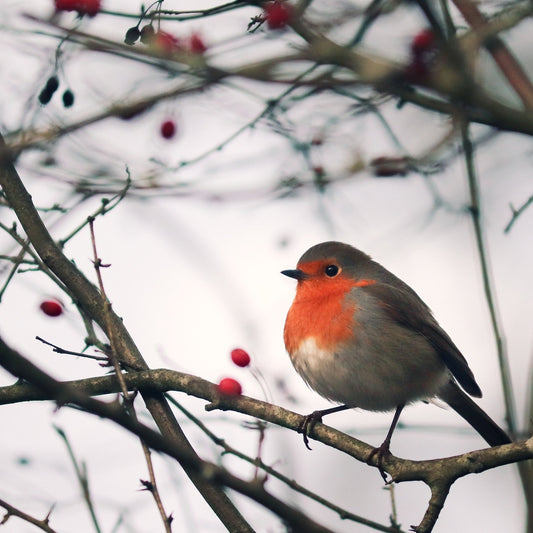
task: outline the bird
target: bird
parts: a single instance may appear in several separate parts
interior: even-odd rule
[[[353,408],[379,412],[395,411],[393,420],[383,443],[370,454],[368,461],[376,452],[381,475],[386,479],[380,464],[389,451],[391,438],[404,406],[420,401],[443,400],[473,427],[491,447],[510,443],[512,439],[471,398],[483,395],[465,358],[449,336],[436,321],[430,309],[411,287],[359,249],[341,242],[329,241],[312,246],[300,257],[296,269],[284,270],[280,273],[297,280],[296,294],[286,317],[283,335],[285,346],[294,367],[309,387],[325,398],[340,405],[311,413],[305,419],[301,429],[308,449],[308,436],[315,424],[327,414]]]

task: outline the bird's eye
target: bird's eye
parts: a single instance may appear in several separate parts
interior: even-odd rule
[[[333,265],[328,265],[325,269],[325,274],[329,277],[334,277],[338,274],[339,270],[339,267],[336,265],[331,264]]]

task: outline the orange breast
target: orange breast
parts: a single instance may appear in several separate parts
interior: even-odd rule
[[[314,338],[317,347],[323,350],[330,350],[335,348],[338,343],[348,340],[353,334],[354,311],[356,307],[354,301],[346,301],[346,296],[351,289],[358,284],[353,280],[340,277],[334,280],[307,280],[299,283],[294,301],[288,313],[284,330],[284,339],[287,351],[292,354],[297,350],[302,341],[308,338]]]

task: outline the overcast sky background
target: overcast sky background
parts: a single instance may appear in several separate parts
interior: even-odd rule
[[[264,109],[264,99],[278,96],[285,88],[237,80],[230,84],[159,105],[146,114],[127,122],[112,118],[66,137],[54,149],[57,167],[38,168],[43,152],[26,152],[16,166],[39,207],[58,203],[73,208],[69,214],[43,213],[54,237],[63,238],[98,207],[99,197],[76,206],[67,181],[76,174],[125,179],[127,164],[134,180],[157,171],[160,183],[174,185],[171,191],[131,196],[95,224],[99,256],[113,266],[103,271],[106,291],[151,367],[165,367],[192,373],[215,382],[226,375],[239,379],[245,394],[265,400],[264,392],[249,371],[232,366],[228,352],[237,345],[249,351],[268,388],[268,400],[304,414],[331,405],[307,388],[292,368],[281,340],[284,321],[296,284],[278,273],[292,267],[310,245],[333,238],[359,247],[414,287],[466,356],[485,395],[478,403],[502,425],[504,410],[494,341],[484,296],[471,219],[464,161],[459,157],[430,179],[413,173],[404,179],[376,179],[367,171],[350,174],[347,169],[358,160],[400,153],[376,115],[352,116],[349,102],[326,95],[304,101],[279,118],[294,137],[306,142],[317,132],[324,132],[324,144],[311,152],[312,165],[320,165],[335,182],[322,193],[311,185],[283,199],[274,189],[279,180],[294,175],[312,180],[309,165],[285,137],[275,134],[264,120],[219,152],[174,172],[165,169],[195,157],[221,142]],[[138,442],[104,422],[64,408],[57,413],[50,404],[20,405],[1,408],[0,497],[41,518],[55,502],[51,525],[59,531],[93,531],[63,445],[52,425],[65,429],[79,459],[86,461],[97,512],[106,532],[111,530],[120,513],[124,513],[123,531],[139,532],[163,530],[149,494],[140,491],[139,479],[148,478]],[[50,105],[40,109],[35,98],[53,70],[56,39],[34,33],[51,29],[24,19],[21,11],[47,17],[52,1],[3,1],[1,7],[0,122],[3,134],[22,128],[71,122],[128,97],[152,93],[175,82],[164,73],[132,61],[65,46],[60,90]],[[532,194],[530,138],[505,133],[484,142],[476,153],[485,235],[501,322],[509,355],[519,420],[523,425],[530,377],[533,305],[531,294],[533,208],[525,212],[507,235],[502,232],[511,217],[510,203],[518,207]],[[299,482],[351,511],[386,524],[390,513],[389,496],[377,471],[314,442],[309,453],[297,434],[273,427],[267,430],[263,459]],[[66,314],[52,320],[37,309],[43,298],[62,295],[42,274],[23,273],[11,283],[0,305],[0,333],[10,344],[57,378],[73,379],[105,373],[93,362],[60,356],[34,339],[37,335],[71,350],[82,349],[85,331],[73,305],[66,300]],[[461,480],[455,484],[434,531],[523,531],[524,504],[516,469],[511,466]],[[436,458],[484,447],[484,443],[453,411],[420,404],[405,410],[391,446],[393,454],[410,459]],[[279,35],[245,35],[247,22],[259,10],[250,8],[216,18],[184,24],[165,23],[163,28],[178,34],[201,31],[210,47],[208,59],[221,66],[273,54],[285,45]],[[167,511],[173,511],[177,531],[222,531],[220,525],[177,466],[155,455],[156,469]],[[389,102],[382,111],[409,154],[421,154],[442,137],[449,126],[444,118]],[[385,19],[368,35],[367,46],[399,61],[407,56],[410,36],[425,25],[415,13],[404,9]],[[204,411],[204,402],[176,395],[214,431],[253,456],[257,448],[257,433],[241,425],[246,416]],[[392,415],[352,411],[329,417],[326,422],[374,445],[381,444]],[[395,488],[400,522],[405,529],[421,520],[430,493],[422,485],[402,484]],[[341,532],[369,531],[365,526],[347,523],[270,479],[267,486],[287,501],[309,510],[324,525]],[[81,29],[121,41],[130,21],[102,14],[82,24]],[[65,252],[94,281],[89,231],[85,229],[67,244]],[[259,532],[285,531],[272,516],[245,500],[245,511]],[[196,428],[184,420],[188,434],[202,456],[217,462],[220,453]],[[526,50],[528,23],[508,38],[529,70],[532,50]],[[179,134],[169,142],[159,137],[159,124],[169,116],[176,120]],[[14,517],[1,527],[4,533],[36,531]],[[59,94],[68,85],[77,98],[72,110],[62,109]],[[227,456],[223,463],[239,475],[250,476],[254,470]],[[105,9],[134,12],[133,2],[104,0]],[[505,99],[509,96],[489,69],[486,82]],[[0,234],[1,253],[17,253],[8,237]],[[213,4],[175,1],[174,9]],[[10,226],[13,217],[4,207],[0,220]],[[481,138],[489,129],[472,127],[474,138]],[[60,18],[67,27],[75,24],[73,15]],[[14,381],[4,372],[0,372],[1,385]],[[350,27],[339,27],[335,35],[349,34]]]

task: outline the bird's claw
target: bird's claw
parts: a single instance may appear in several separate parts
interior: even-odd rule
[[[385,441],[378,447],[373,449],[370,453],[366,461],[370,465],[372,466],[374,456],[377,456],[376,462],[375,462],[380,474],[384,481],[387,485],[393,482],[387,479],[387,474],[383,467],[383,461],[386,456],[391,454],[389,448],[390,442]]]
[[[323,414],[322,411],[314,411],[314,412],[306,416],[300,424],[297,431],[303,434],[303,440],[305,445],[308,450],[312,450],[309,444],[309,434],[313,431],[314,427],[318,422],[322,422],[322,418]]]

